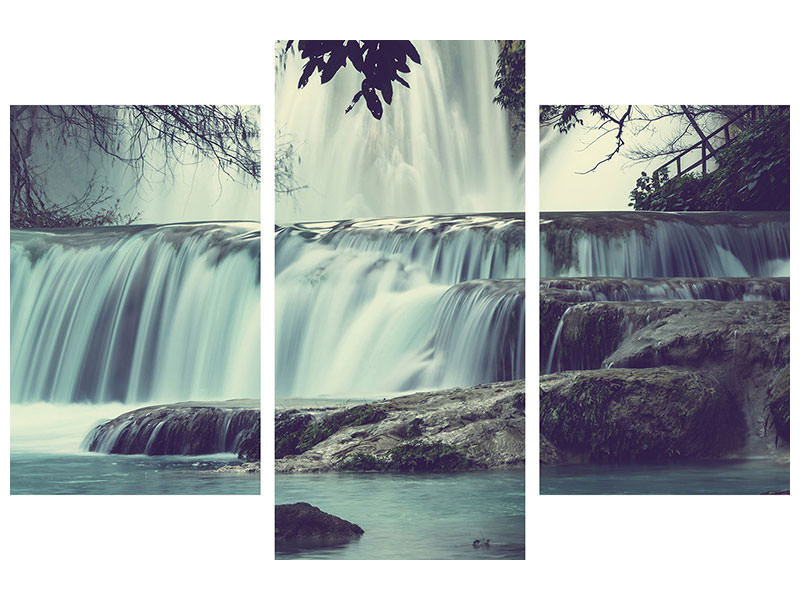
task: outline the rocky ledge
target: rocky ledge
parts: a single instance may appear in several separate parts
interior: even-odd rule
[[[275,505],[275,534],[276,548],[295,547],[318,547],[331,546],[343,544],[358,538],[364,533],[363,529],[355,524],[325,512],[316,507],[304,502],[291,504]]]
[[[670,367],[563,372],[540,377],[540,406],[541,412],[540,461],[546,464],[582,462],[654,461],[660,460],[719,457],[735,450],[744,444],[746,429],[744,415],[739,406],[716,378],[707,374]]]
[[[520,380],[414,394],[343,409],[288,410],[276,412],[275,448],[277,472],[316,472],[336,470],[367,471],[446,471],[515,468],[525,466],[525,381]]]
[[[221,402],[188,402],[139,408],[96,426],[84,439],[82,446],[89,451],[113,454],[180,455],[191,455],[233,452],[241,459],[249,461],[260,461],[260,405],[258,400],[232,400]]]
[[[563,327],[548,359],[561,372],[540,376],[541,441],[540,462],[547,464],[570,462],[602,462],[746,456],[789,457],[789,303],[785,301],[698,301],[614,302],[589,302],[576,304],[564,313]]]

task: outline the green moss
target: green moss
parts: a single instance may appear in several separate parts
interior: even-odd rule
[[[276,459],[292,454],[301,454],[328,438],[344,427],[361,425],[379,422],[387,416],[385,411],[370,404],[364,404],[318,418],[305,414],[299,414],[295,411],[287,411],[278,415],[276,419]]]
[[[790,413],[789,372],[787,366],[781,372],[769,390],[769,396],[770,400],[768,404],[769,413],[768,426],[771,421],[775,428],[777,446],[777,438],[781,438],[788,444],[790,440]]]
[[[313,420],[312,416],[308,414],[301,414],[295,410],[281,412],[276,414],[275,427],[275,458],[282,458],[289,455],[299,454],[298,447],[301,436],[309,425]]]
[[[377,455],[360,452],[353,453],[338,466],[339,470],[350,471],[443,472],[465,470],[472,466],[472,461],[456,446],[439,442],[428,443],[422,442],[414,442],[400,445],[381,455]]]

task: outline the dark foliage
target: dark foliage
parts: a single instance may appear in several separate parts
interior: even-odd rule
[[[657,170],[652,177],[643,172],[630,196],[630,206],[637,210],[676,211],[747,210],[789,210],[789,107],[766,112],[763,118],[750,124],[735,140],[714,155],[720,166],[714,171],[705,175],[691,173],[667,180],[666,171]]]
[[[561,133],[566,133],[577,125],[585,125],[580,115],[587,113],[592,116],[599,118],[604,127],[608,126],[607,132],[613,132],[615,137],[615,147],[605,158],[601,160],[585,173],[595,170],[601,164],[608,161],[621,150],[624,144],[623,133],[626,127],[630,123],[633,106],[629,104],[620,117],[614,115],[613,107],[600,105],[541,105],[540,110],[540,126],[551,126],[555,128]]]
[[[247,461],[260,461],[260,420],[252,428],[242,433],[241,437],[237,445],[237,454],[239,459]]]
[[[502,40],[500,44],[500,52],[497,60],[494,87],[498,89],[497,96],[492,100],[504,109],[516,114],[519,118],[515,127],[523,129],[525,120],[525,40]]]
[[[375,119],[380,119],[384,113],[381,98],[387,105],[391,104],[393,96],[393,81],[397,82],[408,88],[409,84],[399,73],[410,73],[409,60],[421,65],[419,53],[410,41],[402,40],[395,41],[339,40],[331,41],[305,40],[298,42],[297,46],[302,58],[306,60],[298,84],[298,88],[304,88],[314,72],[319,71],[322,85],[331,80],[337,72],[349,62],[353,68],[364,76],[360,89],[355,93],[349,106],[345,109],[345,113],[349,112],[363,96],[369,110]],[[290,48],[293,42],[288,41],[286,48]]]
[[[237,106],[168,105],[96,106],[78,105],[74,106],[11,106],[11,228],[76,227],[132,223],[139,215],[121,213],[119,193],[93,178],[80,196],[67,199],[46,197],[48,165],[41,162],[39,152],[43,149],[63,148],[63,152],[76,152],[86,156],[87,163],[92,153],[102,153],[132,169],[139,181],[150,172],[168,173],[188,159],[210,158],[218,163],[221,171],[229,175],[238,172],[255,181],[260,181],[259,126]]]

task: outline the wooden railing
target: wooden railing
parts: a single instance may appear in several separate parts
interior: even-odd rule
[[[755,120],[764,114],[764,106],[751,106],[731,119],[721,127],[707,135],[701,136],[701,140],[672,159],[664,164],[652,173],[655,179],[655,173],[669,168],[675,162],[677,173],[666,178],[669,179],[683,175],[702,165],[703,176],[708,172],[708,161],[720,150],[728,145],[744,128],[739,126],[738,131],[731,132],[730,127],[736,123],[748,117]],[[701,149],[701,158],[686,168],[681,168],[681,159],[699,148]],[[721,132],[724,136],[724,142],[715,148],[711,145],[711,140]]]

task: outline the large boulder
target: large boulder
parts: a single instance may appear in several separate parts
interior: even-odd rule
[[[360,537],[365,532],[362,528],[355,524],[325,512],[316,507],[304,502],[275,506],[275,535],[276,547],[294,546],[301,547],[319,547],[340,545],[351,541]]]
[[[89,432],[83,442],[83,448],[89,451],[116,454],[177,455],[193,455],[232,452],[247,460],[258,460],[260,456],[260,412],[258,400],[236,400],[226,402],[184,403],[138,408],[98,425]]]
[[[546,462],[612,462],[721,457],[740,447],[745,439],[745,418],[740,406],[713,376],[670,367],[639,369],[620,369],[565,372],[542,376],[540,382],[541,435],[556,449],[547,450]]]
[[[276,472],[312,472],[342,469],[364,471],[381,470],[436,471],[478,469],[522,468],[525,460],[525,381],[519,380],[413,394],[344,409],[319,409],[311,411],[281,411],[276,414]]]
[[[724,309],[719,300],[736,304],[743,302],[783,301],[771,306],[779,306],[789,299],[789,278],[682,278],[660,279],[586,278],[543,279],[540,283],[540,367],[542,372],[546,372],[558,326],[563,321],[553,362],[554,371],[572,368],[597,368],[603,360],[627,336],[642,326],[680,312],[682,319],[695,315],[694,321],[703,320],[705,314],[720,309],[724,319],[735,325],[737,309]],[[676,300],[713,300],[718,302],[675,302]],[[560,361],[561,369],[555,368]],[[587,345],[592,349],[587,354]]]

